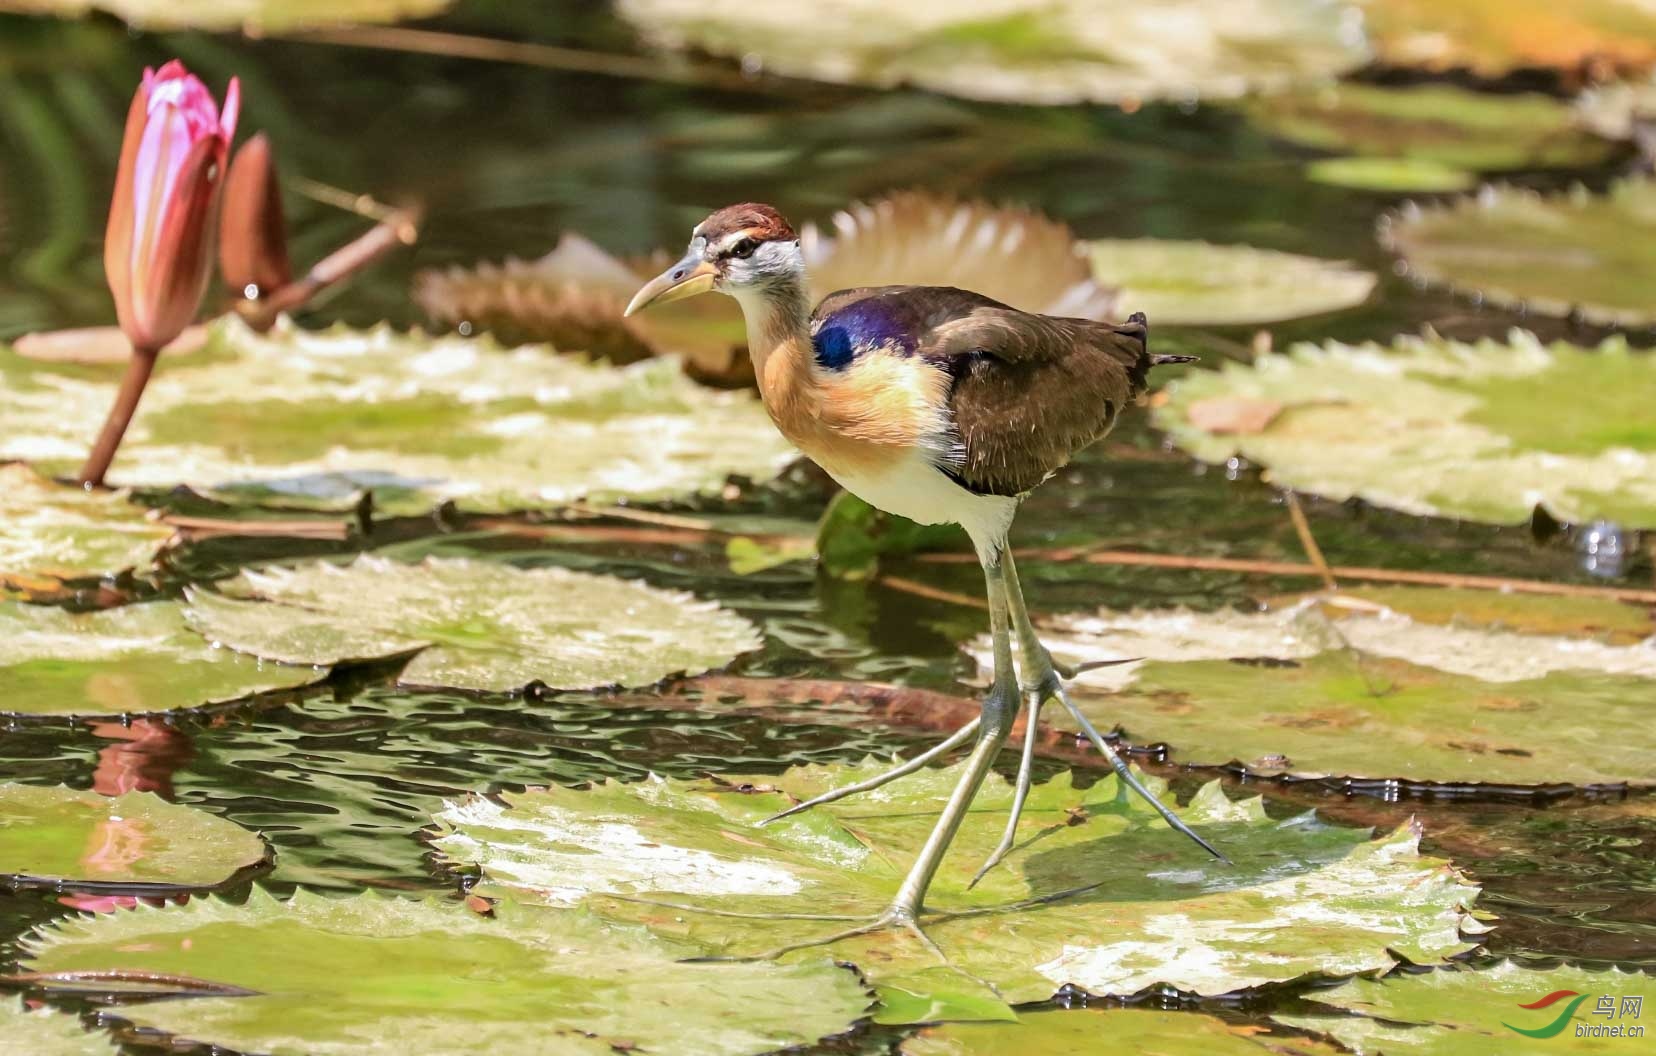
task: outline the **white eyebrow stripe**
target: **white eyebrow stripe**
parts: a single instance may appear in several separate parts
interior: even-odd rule
[[[739,242],[752,236],[749,230],[743,229],[732,232],[725,237],[718,243],[717,252],[721,254],[726,252]]]

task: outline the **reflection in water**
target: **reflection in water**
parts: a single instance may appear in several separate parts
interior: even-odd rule
[[[161,720],[141,718],[126,724],[115,722],[94,723],[90,728],[93,735],[113,742],[98,751],[97,764],[92,781],[92,789],[104,795],[114,796],[129,792],[149,791],[168,799],[173,798],[173,774],[193,759],[194,751],[189,736],[174,726]]]

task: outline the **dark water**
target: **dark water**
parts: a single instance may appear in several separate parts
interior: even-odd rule
[[[1380,338],[1429,323],[1452,335],[1499,333],[1523,320],[1409,288],[1372,241],[1373,218],[1393,199],[1306,184],[1296,157],[1216,108],[1037,109],[761,81],[746,87],[701,86],[291,41],[135,35],[112,23],[69,24],[0,17],[0,336],[112,319],[98,261],[106,196],[128,96],[141,67],[178,55],[216,86],[235,73],[245,81],[244,127],[269,130],[287,173],[430,210],[420,243],[310,311],[305,321],[420,321],[406,294],[416,269],[547,251],[561,230],[578,230],[618,253],[677,245],[708,208],[743,197],[771,200],[797,219],[825,215],[849,199],[909,185],[1027,203],[1068,221],[1082,236],[1202,237],[1353,260],[1387,276],[1375,302],[1351,312],[1276,328],[1278,343],[1299,337]],[[309,693],[152,725],[134,742],[112,727],[29,724],[0,730],[0,776],[88,788],[99,766],[136,766],[178,798],[264,832],[278,853],[267,886],[452,892],[455,881],[430,869],[416,833],[442,797],[510,785],[778,767],[909,748],[929,735],[850,721],[843,712],[736,713],[654,695],[495,699],[395,691],[389,671],[362,669]],[[1403,801],[1267,786],[1273,811],[1318,807],[1333,818],[1387,827],[1418,817],[1428,851],[1451,856],[1487,889],[1481,905],[1502,917],[1486,944],[1491,955],[1656,967],[1656,810],[1650,800]],[[748,578],[732,576],[717,547],[552,542],[510,532],[481,536],[408,521],[369,541],[402,552],[477,552],[516,562],[613,570],[718,597],[766,627],[767,650],[738,663],[738,676],[891,681],[968,693],[958,643],[984,629],[980,611],[884,586],[821,583],[797,566]],[[1020,546],[1100,541],[1167,552],[1293,560],[1303,557],[1280,497],[1248,471],[1196,468],[1136,422],[1033,498],[1020,521]],[[1568,530],[1548,538],[1313,501],[1308,514],[1330,562],[1591,581]],[[1242,576],[1034,561],[1025,571],[1035,608],[1046,611],[1138,604],[1224,605],[1305,584]],[[628,32],[586,5],[476,4],[446,20],[451,28],[626,52]],[[310,260],[363,228],[357,218],[291,195],[296,259]],[[331,545],[211,544],[185,554],[181,571],[196,578],[228,574],[244,561],[331,552]],[[732,513],[789,518],[807,531],[827,492],[804,471],[782,487],[744,500]],[[52,894],[0,892],[0,962],[26,928],[67,910]],[[887,572],[968,597],[982,590],[975,567],[906,561]],[[1248,341],[1246,331],[1169,334],[1216,359]],[[1621,579],[1648,583],[1649,558],[1635,556]],[[1556,186],[1557,174],[1527,174],[1518,181]],[[878,1051],[893,1039],[878,1033],[856,1044]]]

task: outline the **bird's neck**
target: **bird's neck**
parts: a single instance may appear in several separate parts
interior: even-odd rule
[[[760,289],[740,291],[735,294],[744,314],[749,352],[762,397],[774,412],[778,406],[802,395],[802,389],[809,384],[811,347],[809,324],[809,302],[803,275]]]

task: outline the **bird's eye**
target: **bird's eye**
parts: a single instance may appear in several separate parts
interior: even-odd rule
[[[746,259],[752,256],[758,246],[758,242],[751,238],[743,238],[734,245],[728,252],[729,256],[739,259]]]

